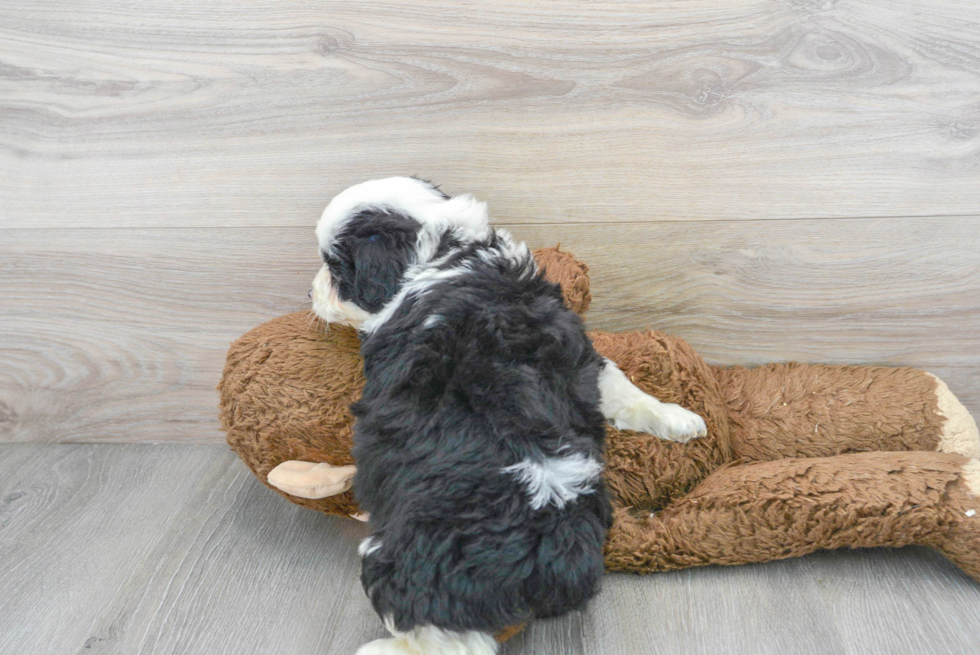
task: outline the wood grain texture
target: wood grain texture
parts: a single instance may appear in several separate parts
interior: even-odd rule
[[[689,655],[708,653],[740,653],[820,655],[832,653],[872,655],[915,653],[935,655],[972,652],[978,647],[976,603],[980,587],[937,554],[919,547],[896,550],[840,551],[818,553],[803,558],[728,568],[713,567],[646,576],[606,576],[603,591],[587,612],[595,631],[586,650],[591,654],[665,652]]]
[[[334,521],[275,502],[227,448],[175,446],[45,446],[0,445],[0,511],[6,512],[0,533],[0,643],[1,653],[176,654],[353,652],[355,645],[379,631],[359,586],[356,546],[367,528],[353,521]]]
[[[207,502],[208,495],[221,494],[223,473],[229,472],[230,459],[216,449],[160,448],[150,451],[139,445],[100,448],[60,446],[39,449],[34,446],[6,445],[0,447],[0,563],[0,653],[72,653],[91,643],[91,628],[115,597],[126,589],[132,576],[169,554],[158,550],[159,540],[171,527],[183,523],[182,513]]]
[[[664,652],[691,655],[706,653],[749,653],[817,655],[828,653],[848,653],[848,647],[825,605],[821,602],[804,558],[759,566],[728,568],[715,567],[648,576],[607,576],[603,583],[615,580],[615,586],[608,588],[591,609],[603,647],[590,648],[590,653],[616,652],[629,653]]]
[[[229,342],[264,320],[309,306],[305,295],[318,263],[311,229],[210,229],[12,230],[0,244],[0,441],[154,441],[219,442],[215,390]],[[562,244],[590,265],[595,300],[587,318],[590,327],[611,330],[654,328],[684,337],[711,362],[749,364],[788,360],[918,366],[939,374],[974,413],[980,412],[980,283],[980,219],[954,218],[757,221],[567,226],[512,226],[512,232],[535,246]]]
[[[867,550],[855,551],[844,556],[830,552],[818,553],[806,559],[806,564],[824,603],[852,653],[967,653],[980,650],[980,635],[975,628],[978,585],[965,584],[962,573],[938,553],[928,549],[915,547],[899,551]],[[896,564],[904,569],[904,575],[899,578],[888,573]],[[881,582],[875,589],[861,581],[877,579]],[[883,597],[890,597],[892,602],[882,602]],[[903,624],[910,629],[894,629]]]
[[[346,655],[385,632],[360,588],[356,547],[368,528],[352,520],[331,518],[294,506],[268,490],[223,446],[0,444],[0,653],[77,653],[81,655],[265,655],[274,651],[294,655]],[[825,552],[794,560],[731,568],[710,567],[648,576],[608,575],[601,592],[585,612],[533,623],[527,631],[502,647],[502,654],[619,655],[654,652],[740,655],[935,654],[975,652],[980,645],[980,586],[930,550],[911,548],[894,551]]]
[[[471,191],[490,201],[498,220],[516,223],[980,214],[980,6],[972,0],[697,0],[657,2],[526,2],[462,3],[449,0],[241,3],[218,0],[119,1],[9,0],[0,7],[0,227],[310,225],[332,193],[370,176],[414,173],[440,180],[451,192]]]

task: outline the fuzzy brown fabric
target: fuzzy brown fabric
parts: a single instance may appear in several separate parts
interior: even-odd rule
[[[289,460],[324,462],[337,466],[355,464],[351,454],[353,418],[348,407],[359,398],[364,382],[356,330],[336,325],[326,329],[308,312],[297,312],[268,322],[242,336],[230,348],[220,385],[220,418],[229,445],[262,482],[291,501],[309,508],[346,517],[360,511],[351,492],[316,500],[296,497],[283,493],[267,482],[268,473],[281,462]]]
[[[945,419],[938,411],[937,380],[920,370],[898,368],[776,364],[751,369],[708,366],[685,341],[658,332],[590,333],[597,350],[617,363],[638,386],[662,400],[680,403],[705,417],[709,435],[682,445],[643,434],[609,428],[605,476],[614,499],[616,518],[605,547],[609,569],[642,573],[706,564],[737,564],[796,556],[824,548],[925,545],[937,548],[969,574],[980,581],[980,500],[970,492],[962,474],[966,456],[936,452]],[[221,384],[221,420],[230,445],[263,483],[270,470],[287,459],[352,465],[350,403],[359,396],[363,383],[356,333],[349,328],[325,327],[305,312],[264,323],[232,344]],[[561,283],[570,307],[583,312],[591,301],[586,266],[556,248],[535,253],[551,278]],[[333,515],[348,516],[359,511],[350,491],[330,498],[310,500],[283,494],[289,500]]]
[[[566,251],[561,251],[559,246],[535,250],[533,254],[540,268],[547,279],[560,285],[567,306],[572,310],[580,315],[585,313],[591,304],[592,298],[588,273],[588,266],[575,258],[573,254]]]
[[[929,452],[870,452],[819,458],[795,458],[723,467],[705,479],[694,491],[655,514],[620,507],[606,543],[606,560],[609,570],[641,572],[659,571],[709,564],[738,564],[799,556],[821,549],[849,548],[919,544],[937,548],[970,575],[980,581],[980,520],[967,515],[970,509],[980,508],[980,500],[970,494],[961,478],[962,467],[968,460],[963,455]]]
[[[862,366],[807,365],[791,363],[766,365],[751,369],[742,367],[714,368],[715,375],[726,397],[734,457],[758,461],[766,461],[788,457],[825,457],[853,452],[918,450],[933,451],[937,449],[943,418],[936,412],[935,380],[917,369]]]

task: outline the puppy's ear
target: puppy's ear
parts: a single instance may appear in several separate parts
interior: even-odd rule
[[[372,313],[380,311],[384,306],[399,290],[406,270],[414,258],[414,233],[409,237],[407,233],[401,231],[392,233],[375,233],[358,238],[354,244],[353,252],[354,272],[350,290],[351,300],[364,309]]]
[[[340,300],[349,301],[371,313],[378,313],[400,289],[406,270],[417,258],[417,247],[421,224],[412,218],[389,210],[367,209],[355,215],[337,241],[333,254],[324,254],[324,259],[337,282]]]

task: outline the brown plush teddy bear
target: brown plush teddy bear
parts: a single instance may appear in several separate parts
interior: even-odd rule
[[[750,368],[709,366],[681,339],[656,332],[590,333],[598,353],[613,360],[639,387],[663,401],[678,403],[702,415],[708,426],[708,436],[685,443],[668,442],[646,434],[608,428],[605,475],[616,512],[604,551],[608,570],[646,573],[706,564],[741,564],[802,555],[823,548],[923,545],[935,547],[975,579],[980,580],[980,441],[975,421],[940,379],[911,368],[780,364]],[[220,388],[221,421],[229,443],[258,478],[293,502],[334,515],[358,517],[359,509],[349,489],[354,472],[350,404],[359,397],[363,384],[357,334],[350,328],[324,325],[304,311],[275,319],[250,331],[231,346]],[[591,301],[586,266],[553,247],[534,253],[548,277],[561,284],[570,308],[582,313]]]

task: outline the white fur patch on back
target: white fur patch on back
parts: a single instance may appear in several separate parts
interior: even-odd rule
[[[529,503],[533,509],[538,510],[550,503],[561,509],[568,502],[575,500],[580,495],[594,493],[594,485],[603,468],[601,463],[580,453],[567,456],[547,458],[540,462],[529,459],[501,469],[504,473],[512,475],[524,485],[530,498]]]
[[[421,626],[407,632],[400,632],[395,629],[393,619],[389,616],[384,619],[385,626],[394,637],[389,639],[381,639],[370,642],[357,650],[356,655],[493,655],[497,653],[498,645],[492,636],[485,633],[475,631],[459,632],[445,630],[432,626]]]
[[[358,548],[358,552],[361,557],[365,557],[379,550],[382,546],[381,541],[372,536],[370,536],[361,541]]]

